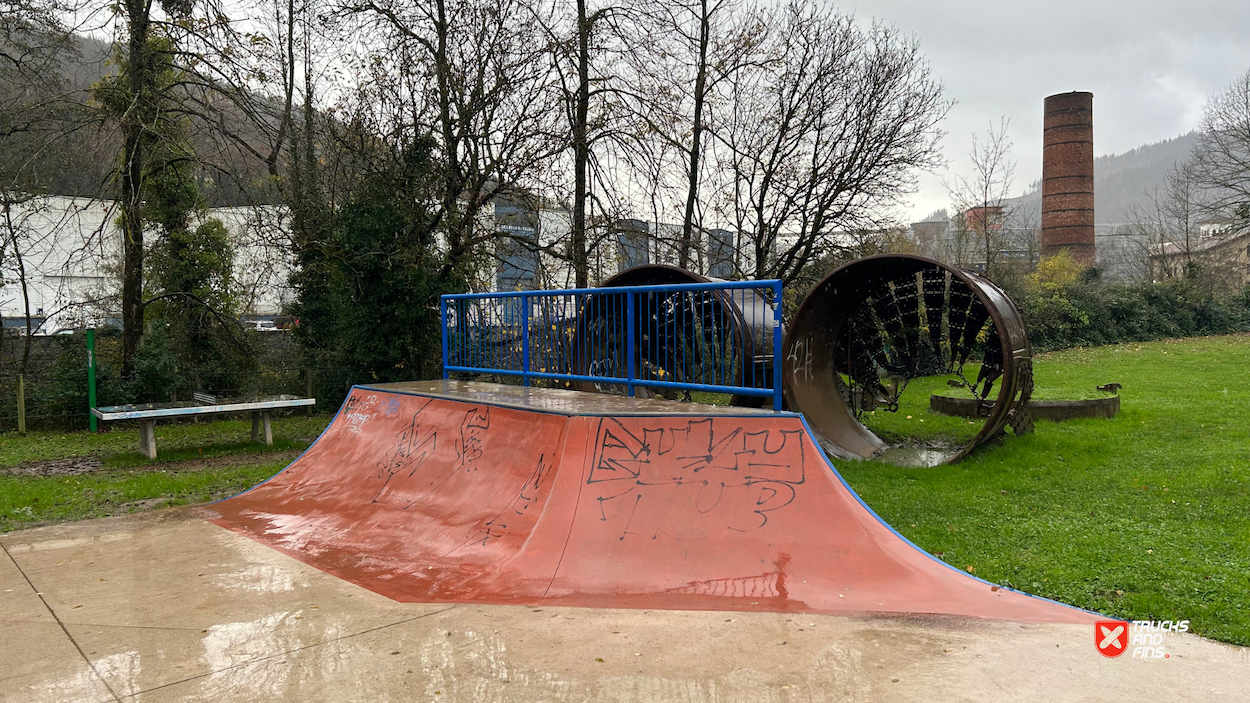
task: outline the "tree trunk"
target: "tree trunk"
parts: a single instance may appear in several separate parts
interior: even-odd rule
[[[286,24],[285,57],[286,64],[283,68],[284,107],[277,135],[272,149],[266,160],[268,172],[273,178],[280,175],[278,161],[282,151],[288,131],[292,125],[293,104],[295,77],[295,40],[294,36],[295,26],[295,0],[288,0]]]
[[[448,246],[448,257],[443,266],[442,275],[446,276],[456,267],[460,265],[468,252],[469,244],[469,234],[474,223],[460,212],[459,200],[464,193],[465,180],[459,165],[459,147],[460,141],[452,108],[453,94],[451,61],[448,56],[448,44],[450,28],[445,0],[436,0],[436,44],[433,56],[438,99],[439,123],[444,153],[443,164],[442,207]]]
[[[984,275],[988,278],[991,274],[992,249],[991,242],[991,232],[988,223],[983,224],[984,231],[985,253],[985,264]],[[987,220],[989,216],[989,205],[982,208],[982,217]]]
[[[11,235],[11,240],[13,255],[17,265],[18,279],[20,284],[25,316],[25,336],[23,342],[22,357],[19,368],[19,374],[26,375],[29,359],[33,335],[27,273],[24,264],[24,259],[16,234],[16,230],[11,218],[10,204],[6,201],[4,208],[6,226]]]
[[[572,128],[574,155],[574,195],[571,232],[571,255],[575,276],[575,287],[582,288],[589,286],[589,270],[587,250],[586,212],[589,151],[588,134],[589,90],[589,37],[591,29],[586,12],[586,0],[577,0],[578,18],[577,32],[578,48],[578,86],[575,98],[574,121]]]
[[[131,106],[121,118],[123,145],[120,190],[121,221],[123,238],[122,284],[122,304],[123,346],[122,375],[127,378],[133,375],[133,360],[143,333],[143,316],[142,296],[144,245],[142,205],[142,186],[144,163],[147,156],[143,120],[149,106],[144,84],[148,71],[148,57],[149,6],[141,0],[129,0],[126,4],[128,16],[128,87]]]
[[[699,54],[694,94],[692,133],[688,164],[688,187],[679,254],[679,268],[688,268],[693,241],[694,214],[698,195],[701,142],[703,131],[702,116],[705,98],[707,71],[707,54],[710,30],[708,0],[701,0],[699,47]]]

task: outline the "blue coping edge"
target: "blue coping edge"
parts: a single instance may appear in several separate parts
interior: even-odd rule
[[[830,470],[852,497],[874,518],[898,538],[906,544],[935,562],[955,572],[963,577],[975,580],[984,584],[1046,602],[1112,620],[1127,622],[1101,613],[1047,598],[991,582],[966,572],[939,558],[920,547],[900,533],[891,525],[877,514],[847,482],[817,442],[813,441]],[[815,435],[805,417],[799,416],[809,437],[814,440]]]
[[[904,543],[935,562],[965,578],[973,579],[987,585],[1067,608],[1115,621],[1128,622],[1124,620],[991,582],[963,571],[923,549],[897,531],[894,527],[878,515],[847,482],[824,451],[815,440],[815,434],[803,414],[787,411],[773,411],[769,412],[711,416],[715,419],[797,417],[802,423],[808,437],[816,447],[825,464],[847,492],[878,522]],[[317,439],[289,464],[281,470],[255,486],[228,497],[213,502],[209,505],[236,497],[256,489],[285,472],[317,444],[341,414],[352,391],[359,389],[377,392],[395,393],[458,402],[472,402],[467,400],[456,400],[414,391],[375,388],[370,386],[353,385],[338,410]],[[615,416],[620,417],[662,417],[665,415],[633,413],[613,413],[593,414],[583,413],[576,416],[591,417]],[[514,406],[488,401],[479,401],[483,404],[525,411]],[[529,411],[571,417],[567,414],[548,410],[533,409]],[[687,415],[674,415],[674,417],[684,417]]]

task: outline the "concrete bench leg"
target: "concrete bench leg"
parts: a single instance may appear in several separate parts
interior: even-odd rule
[[[157,456],[157,451],[154,433],[155,420],[148,419],[140,421],[140,449],[150,459],[155,459]]]
[[[271,446],[273,443],[273,438],[271,424],[271,412],[267,410],[261,412],[262,421],[263,423],[264,441],[267,446]]]
[[[251,442],[258,442],[258,433],[260,421],[260,413],[255,411],[251,413],[252,422],[251,433]]]

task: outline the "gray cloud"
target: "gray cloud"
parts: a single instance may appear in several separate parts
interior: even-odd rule
[[[948,97],[956,101],[944,126],[948,133],[942,147],[952,166],[946,173],[922,177],[922,189],[903,210],[910,217],[920,217],[948,201],[942,181],[966,168],[972,132],[983,132],[1003,115],[1011,120],[1010,134],[1017,166],[1015,191],[1040,178],[1042,103],[1047,94],[1085,89],[1095,94],[1095,149],[1098,154],[1119,153],[1147,143],[1173,137],[1196,128],[1207,97],[1250,68],[1250,3],[1234,0],[1108,2],[1065,0],[1036,3],[990,2],[986,0],[879,0],[852,9],[862,21],[874,16],[918,37],[937,77],[945,83]]]

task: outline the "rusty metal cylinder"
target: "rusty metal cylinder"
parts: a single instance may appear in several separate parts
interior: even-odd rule
[[[734,383],[745,385],[747,380],[771,379],[773,374],[772,334],[773,303],[757,290],[721,290],[711,294],[713,312],[697,329],[686,330],[689,336],[701,335],[724,336],[732,349]],[[719,282],[724,279],[707,276],[674,266],[655,264],[646,264],[627,269],[604,281],[600,287],[660,285]],[[578,338],[574,344],[578,373],[586,373],[596,359],[589,358],[603,351],[581,339],[592,337],[591,330],[597,326],[623,326],[623,320],[610,321],[606,317],[624,315],[625,310],[589,307],[578,323]],[[655,342],[654,352],[658,357],[677,358],[684,355],[673,335],[661,335]],[[657,322],[660,329],[675,330],[705,315],[692,314],[685,318],[675,313],[672,318]],[[622,393],[624,386],[576,382],[571,386],[579,391]],[[748,395],[732,395],[731,405],[763,408],[766,398]],[[709,359],[691,358],[691,364],[716,363]],[[646,354],[640,350],[636,365],[644,366]],[[645,336],[643,328],[647,323],[639,319],[639,338]],[[688,351],[696,357],[700,356],[697,345]]]
[[[1010,297],[994,283],[972,272],[914,255],[878,255],[846,263],[819,282],[803,300],[791,321],[783,345],[783,383],[788,407],[805,415],[819,444],[832,456],[840,458],[871,458],[887,450],[890,446],[859,420],[867,398],[881,395],[886,378],[912,378],[961,372],[965,362],[980,369],[974,381],[967,379],[985,422],[977,434],[961,448],[954,448],[944,460],[957,462],[980,444],[1001,434],[1009,426],[1021,433],[1029,425],[1023,409],[1032,393],[1032,355],[1022,315]]]
[[[1044,102],[1044,124],[1041,235],[1041,252],[1043,257],[1053,256],[1064,250],[1068,250],[1076,261],[1086,266],[1094,266],[1096,262],[1093,127],[1093,94],[1088,92],[1072,92],[1048,96]]]

